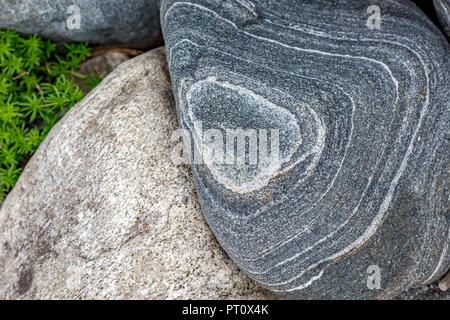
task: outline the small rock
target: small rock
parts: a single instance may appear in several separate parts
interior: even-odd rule
[[[395,300],[450,300],[450,292],[443,292],[439,287],[437,282],[424,286],[417,288],[412,288],[407,290],[398,296]]]
[[[444,278],[440,280],[439,285],[439,289],[440,287],[441,291],[446,292],[449,288],[450,290],[450,271],[449,274],[448,272]],[[450,295],[450,292],[449,293]]]
[[[84,75],[90,76],[94,76],[96,74],[101,77],[105,76],[111,72],[118,66],[125,61],[129,60],[129,58],[126,54],[119,52],[110,51],[102,55],[96,56],[88,60],[79,67],[77,71]]]
[[[79,74],[93,78],[98,77],[102,78],[111,72],[122,63],[130,59],[125,53],[114,51],[108,51],[101,55],[95,56],[91,58],[86,61],[79,67],[75,71]],[[78,85],[82,91],[86,93],[90,91],[90,88],[86,87],[84,80],[82,78],[75,76],[70,76]]]

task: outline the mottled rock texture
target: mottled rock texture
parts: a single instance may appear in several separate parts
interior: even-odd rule
[[[450,0],[433,0],[433,3],[435,7],[438,17],[439,20],[442,25],[443,28],[449,38],[450,38]]]
[[[161,34],[159,20],[159,10],[160,0],[135,0],[131,1],[121,0],[79,0],[75,1],[69,0],[0,0],[0,28],[15,30],[25,34],[37,34],[48,39],[60,42],[81,42],[88,41],[92,44],[119,44],[136,47],[151,47],[161,43]],[[79,15],[79,29],[77,21]],[[75,4],[77,8],[72,7]]]
[[[0,299],[40,299],[45,298],[68,299],[183,299],[214,298],[257,299],[273,297],[242,273],[221,249],[204,220],[197,201],[189,168],[172,165],[170,154],[174,143],[169,140],[176,127],[176,119],[164,52],[161,48],[123,63],[57,124],[29,162],[15,187],[4,202],[0,211]]]
[[[193,134],[192,139],[197,141],[192,157],[201,152],[208,155],[207,161],[194,161],[194,176],[202,208],[208,222],[223,248],[246,273],[265,287],[290,298],[394,298],[400,291],[436,281],[449,267],[449,151],[448,139],[450,102],[449,45],[440,31],[415,5],[408,1],[323,0],[305,1],[234,0],[215,2],[204,0],[187,1],[163,0],[161,8],[162,26],[171,77],[181,126]],[[248,156],[244,162],[221,162],[224,154],[232,158],[239,149],[239,140],[225,139],[227,131],[238,129],[275,129],[273,135],[259,134],[257,141],[258,161],[276,142],[276,129],[279,134],[279,149],[279,161],[251,163],[250,151],[255,144],[251,139],[241,140]],[[379,6],[381,14],[380,28],[367,28],[377,24],[370,17],[376,12],[371,5]],[[377,267],[380,271],[380,288],[374,278]]]

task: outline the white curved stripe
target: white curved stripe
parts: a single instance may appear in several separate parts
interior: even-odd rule
[[[249,11],[255,16],[257,16],[255,9],[255,6],[251,1],[247,0],[236,0],[236,2],[237,2],[247,9]]]
[[[422,283],[425,284],[426,284],[430,282],[437,274],[440,270],[444,261],[444,260],[448,253],[450,236],[450,228],[449,230],[446,242],[444,245],[440,258],[436,267],[429,277]]]
[[[317,276],[315,276],[311,277],[309,281],[296,287],[285,290],[279,290],[271,288],[270,290],[276,292],[291,292],[295,291],[302,290],[310,286],[314,281],[319,280],[322,276],[324,272],[324,270],[321,270]]]

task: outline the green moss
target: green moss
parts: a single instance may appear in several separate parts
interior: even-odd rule
[[[72,106],[83,98],[83,93],[70,77],[75,76],[82,77],[88,87],[94,87],[100,80],[79,75],[73,71],[90,55],[90,50],[87,44],[69,44],[62,48],[57,48],[55,44],[49,41],[45,41],[36,36],[23,37],[13,31],[0,31],[0,200],[1,202],[17,181],[25,164],[54,125]]]

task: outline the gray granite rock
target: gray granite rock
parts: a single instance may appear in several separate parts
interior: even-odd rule
[[[161,34],[159,20],[159,10],[160,0],[136,0],[132,1],[116,0],[80,0],[76,1],[68,0],[0,0],[0,28],[11,29],[27,34],[36,34],[55,41],[66,42],[88,41],[93,44],[117,44],[135,47],[151,47],[161,43]]]
[[[448,37],[450,38],[450,0],[433,0],[433,3],[437,13],[438,17],[439,20]]]
[[[70,110],[52,130],[27,165],[16,185],[3,204],[0,211],[0,299],[269,299],[274,297],[250,279],[228,258],[214,238],[203,217],[196,197],[190,169],[185,166],[174,166],[170,159],[171,150],[177,142],[169,140],[177,125],[167,66],[163,48],[159,48],[122,64],[109,75],[88,95]]]
[[[417,7],[408,1],[337,0],[279,1],[260,0],[192,1],[163,0],[161,8],[162,27],[180,124],[186,131],[186,152],[190,152],[196,186],[205,217],[223,248],[244,271],[263,286],[288,298],[328,298],[391,299],[404,290],[435,282],[450,265],[448,191],[450,150],[448,146],[450,77],[449,45],[442,34]],[[379,29],[374,19],[377,9],[371,5],[379,6],[381,17]]]

